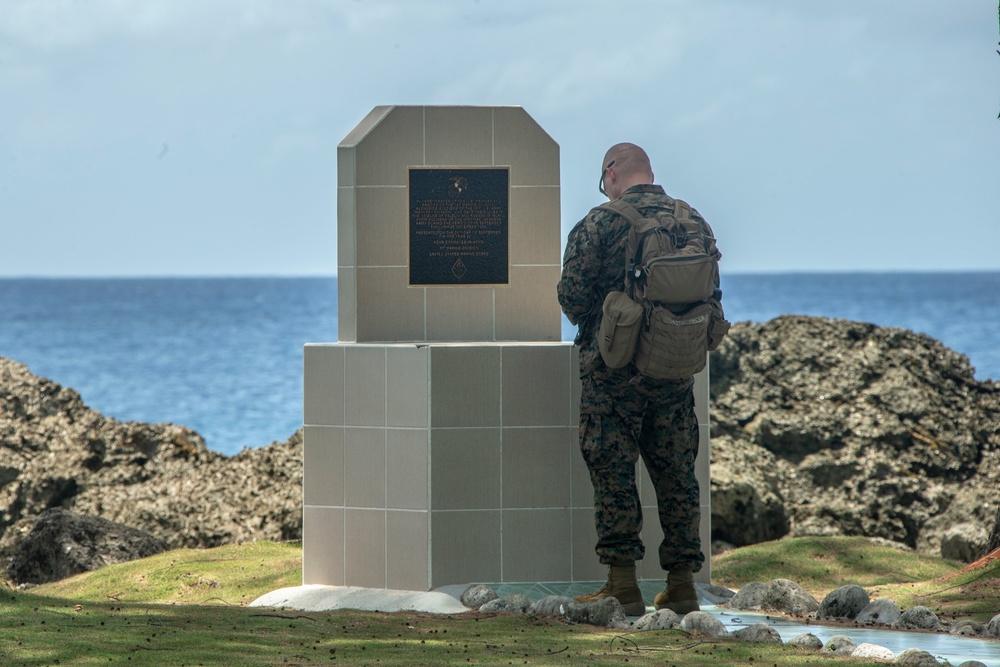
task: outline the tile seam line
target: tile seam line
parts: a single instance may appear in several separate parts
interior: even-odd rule
[[[500,523],[499,527],[500,557],[500,580],[504,580],[505,561],[504,518],[504,444],[504,404],[503,400],[504,394],[503,388],[504,384],[504,350],[502,346],[499,350],[499,420],[500,424],[499,441],[500,457],[499,474],[499,493],[500,513],[499,517]],[[494,318],[494,326],[496,326],[496,318]]]
[[[422,354],[424,358],[424,390],[426,394],[426,400],[424,417],[426,426],[421,429],[425,432],[426,455],[425,461],[426,471],[426,495],[424,500],[427,510],[427,529],[425,551],[427,557],[426,570],[426,579],[428,590],[434,583],[433,556],[433,517],[431,513],[431,509],[433,502],[433,472],[432,465],[433,449],[432,428],[433,402],[432,379],[434,355],[431,348],[424,348]]]
[[[383,508],[385,513],[383,519],[383,585],[388,587],[389,573],[389,541],[388,510],[389,480],[388,475],[389,461],[388,442],[389,400],[388,396],[389,368],[389,348],[385,347],[382,351],[383,359],[383,414],[382,418],[383,474]]]
[[[339,566],[341,582],[347,582],[347,570],[348,548],[346,500],[347,488],[347,436],[346,427],[343,436],[341,470],[341,486],[344,494],[345,506],[339,517],[341,540],[341,557]],[[343,347],[341,351],[342,364],[341,379],[341,394],[342,398],[340,408],[343,422],[347,422],[348,370],[347,348]]]

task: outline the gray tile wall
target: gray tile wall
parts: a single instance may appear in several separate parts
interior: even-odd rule
[[[304,582],[426,590],[442,585],[483,581],[569,581],[601,579],[605,571],[594,555],[593,490],[577,444],[579,385],[573,348],[569,343],[402,344],[315,344],[306,346],[305,387],[305,509]],[[640,495],[646,518],[643,534],[648,556],[639,569],[645,578],[662,578],[655,554],[661,537],[656,516],[656,501],[647,476],[639,465]],[[703,444],[697,471],[702,488],[703,544],[709,545],[708,417],[706,376],[699,376],[696,389]],[[332,397],[324,402],[311,398],[317,395]],[[710,580],[707,567],[701,579]]]

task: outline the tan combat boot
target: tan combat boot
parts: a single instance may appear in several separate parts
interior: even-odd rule
[[[636,568],[634,562],[613,564],[609,568],[608,580],[601,589],[593,593],[578,596],[574,598],[577,602],[584,603],[595,602],[610,597],[616,598],[623,606],[626,614],[630,616],[640,616],[645,614],[645,607],[636,577]]]
[[[689,568],[673,569],[668,573],[667,584],[665,590],[657,594],[654,600],[654,605],[657,610],[666,608],[671,610],[680,616],[700,609],[697,592],[694,586],[693,575],[693,570]]]

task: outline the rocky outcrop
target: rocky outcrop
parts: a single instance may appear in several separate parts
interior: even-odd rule
[[[301,433],[294,434],[288,441],[226,457],[207,449],[201,435],[180,425],[122,422],[106,417],[86,406],[77,392],[31,374],[24,365],[0,357],[0,558],[5,566],[15,547],[29,532],[41,513],[50,508],[63,508],[78,514],[100,517],[147,532],[163,540],[169,548],[211,546],[256,539],[286,540],[300,538],[302,479]]]
[[[981,551],[1000,513],[1000,384],[976,381],[967,359],[929,337],[900,329],[826,318],[783,316],[763,324],[737,323],[711,360],[712,498],[713,540],[740,546],[790,535],[860,535],[881,538],[936,554],[942,550],[966,560]],[[204,547],[252,539],[294,540],[301,536],[302,458],[301,432],[285,441],[229,457],[208,450],[198,433],[179,425],[119,422],[88,408],[75,391],[35,376],[21,364],[0,357],[0,559],[7,559],[42,511],[56,507],[100,517],[149,532],[173,547]]]
[[[7,572],[13,582],[19,584],[39,584],[57,580],[112,564],[125,562],[154,555],[166,551],[166,543],[148,533],[98,517],[78,515],[58,507],[43,512],[26,538],[18,544]]]
[[[984,548],[1000,498],[1000,384],[976,381],[968,359],[927,336],[905,330],[843,320],[786,315],[762,324],[737,323],[711,360],[712,488],[712,537],[738,546],[788,535],[860,535],[883,538],[938,555],[949,528],[971,522],[984,530],[964,532],[962,546],[948,553],[979,553]],[[981,544],[969,545],[969,535],[978,536]],[[957,544],[953,530],[948,545]]]
[[[988,543],[988,527],[971,523],[961,523],[947,528],[941,537],[940,545],[940,555],[945,558],[970,563],[978,559],[983,551],[983,545]]]

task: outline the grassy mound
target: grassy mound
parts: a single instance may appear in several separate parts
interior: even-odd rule
[[[868,589],[876,586],[913,583],[942,577],[956,572],[963,566],[959,563],[930,557],[884,545],[863,537],[804,537],[785,539],[753,545],[719,554],[713,558],[713,579],[715,583],[735,589],[753,581],[766,582],[779,578],[792,580],[819,599],[835,588],[848,584],[856,584]]]
[[[1000,608],[1000,560],[985,560],[978,564],[964,568],[962,563],[929,557],[879,544],[863,537],[806,537],[780,540],[749,546],[721,554],[713,558],[713,579],[715,583],[736,589],[752,581],[769,582],[777,578],[789,579],[798,583],[820,601],[832,589],[848,584],[856,584],[865,588],[871,598],[890,598],[903,609],[918,605],[925,606],[944,618],[968,618],[984,622],[992,618]]]
[[[201,550],[183,549],[166,552],[147,558],[111,566],[33,588],[32,595],[81,601],[139,602],[161,604],[215,604],[244,606],[267,592],[301,584],[301,543],[252,542]]]

